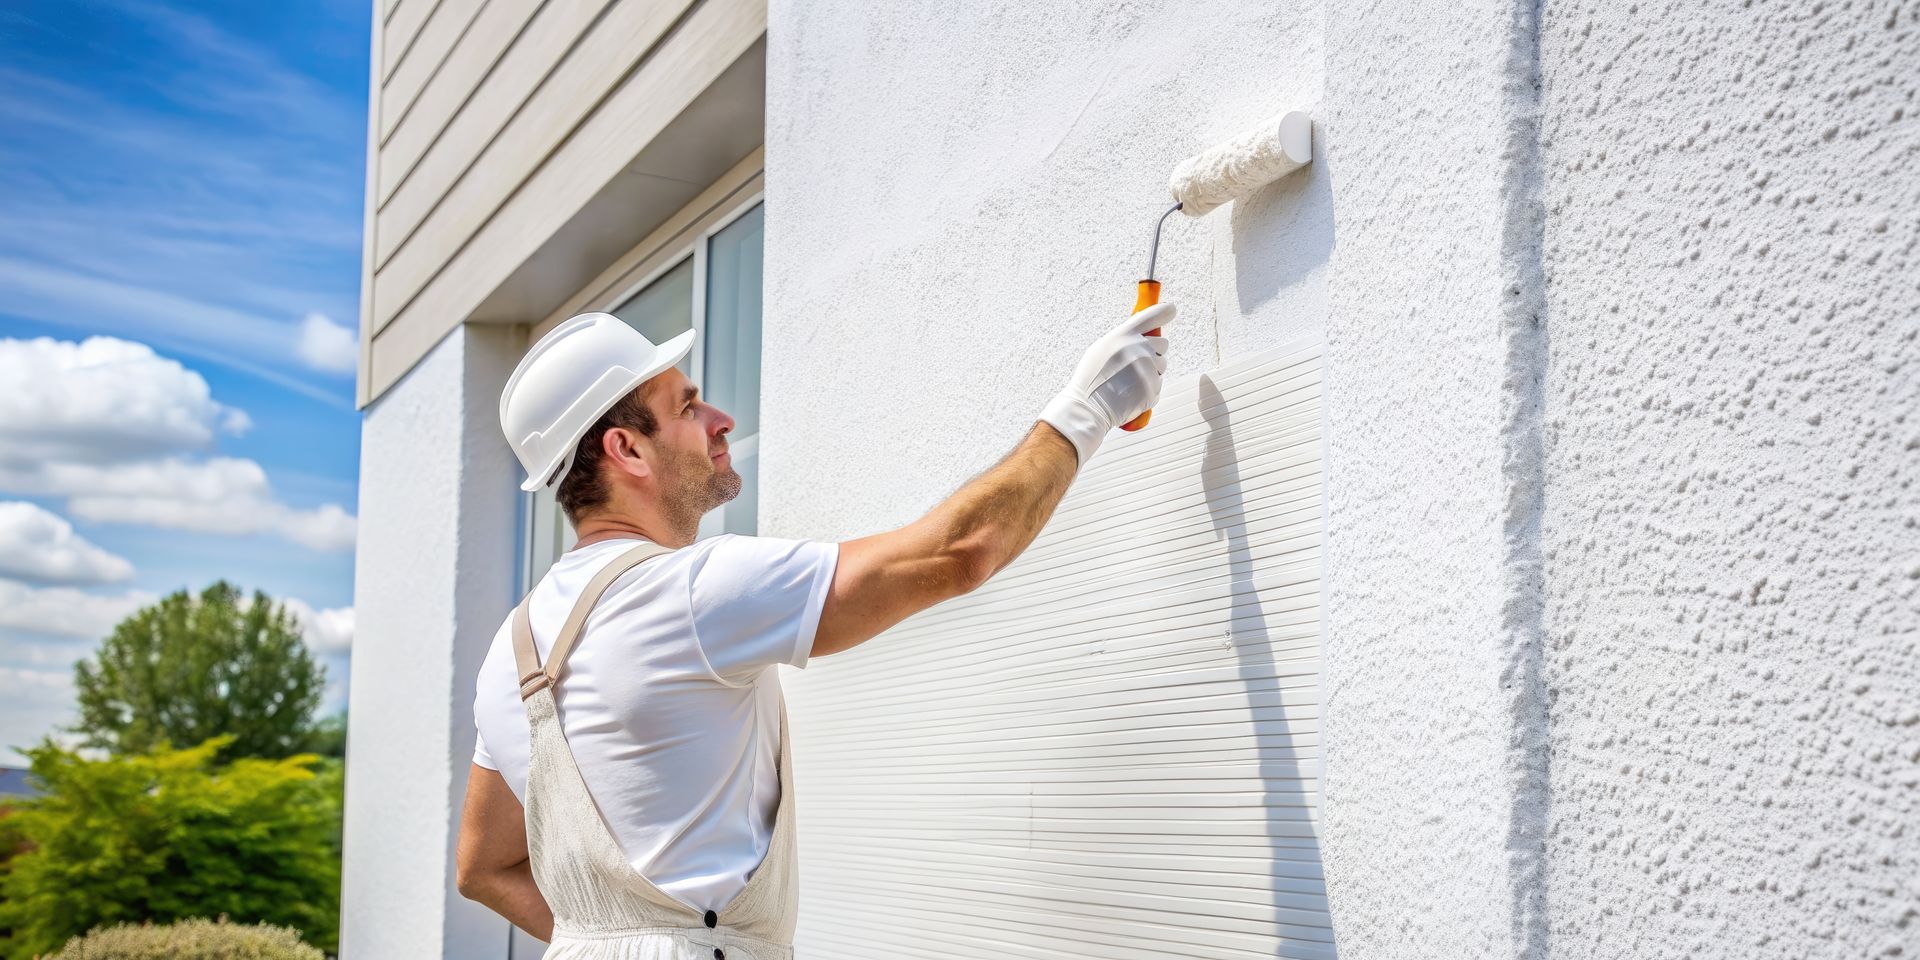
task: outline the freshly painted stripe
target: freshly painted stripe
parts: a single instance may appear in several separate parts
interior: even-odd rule
[[[1169,387],[1145,432],[1111,437],[1029,550],[979,591],[918,616],[856,650],[783,673],[793,714],[804,875],[800,946],[834,958],[1171,958],[1334,957],[1318,844],[1321,775],[1319,578],[1322,518],[1319,348],[1309,346],[1255,356]]]

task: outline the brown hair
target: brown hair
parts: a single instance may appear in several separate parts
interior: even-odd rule
[[[578,524],[583,513],[606,504],[610,493],[609,485],[601,474],[604,436],[613,428],[630,429],[650,438],[657,433],[659,426],[643,395],[646,389],[644,384],[625,395],[580,438],[572,464],[556,491],[556,499],[571,523]]]

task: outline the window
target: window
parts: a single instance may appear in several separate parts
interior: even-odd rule
[[[688,329],[700,330],[694,349],[679,368],[700,385],[703,397],[733,417],[737,424],[728,436],[733,468],[743,477],[740,496],[703,518],[698,534],[701,539],[718,533],[757,534],[758,462],[764,215],[758,200],[734,214],[710,219],[691,245],[663,252],[679,258],[647,275],[640,284],[604,308],[659,344]],[[524,504],[523,587],[530,587],[576,539],[550,490],[531,493]]]

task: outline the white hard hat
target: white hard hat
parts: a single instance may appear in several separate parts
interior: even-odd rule
[[[529,476],[521,487],[528,492],[557,484],[570,466],[580,439],[602,415],[643,382],[677,364],[690,351],[696,334],[690,329],[659,346],[610,313],[588,313],[571,318],[547,333],[525,354],[508,381],[500,399],[500,422],[507,440]]]

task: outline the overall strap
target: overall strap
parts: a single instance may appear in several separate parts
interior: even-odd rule
[[[556,638],[544,666],[539,659],[530,624],[529,606],[532,592],[515,608],[512,620],[513,641],[520,680],[520,692],[523,700],[555,684],[594,606],[617,579],[644,561],[670,552],[674,549],[649,542],[642,542],[619,556],[599,571],[585,586]]]

